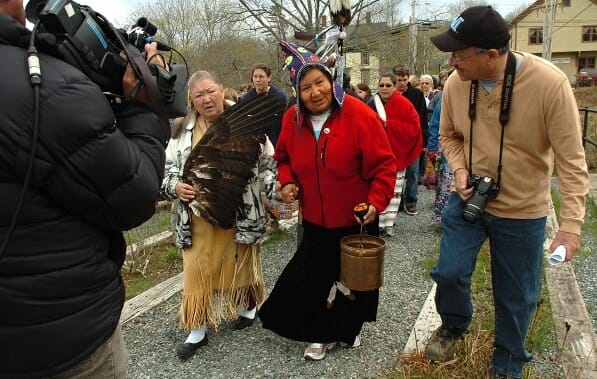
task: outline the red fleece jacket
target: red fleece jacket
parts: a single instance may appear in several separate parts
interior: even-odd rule
[[[394,156],[382,124],[377,115],[365,104],[359,100],[347,95],[341,110],[334,109],[322,129],[318,141],[315,137],[309,117],[301,114],[297,126],[296,105],[290,108],[284,115],[281,132],[274,157],[278,163],[278,179],[282,186],[289,183],[296,183],[299,187],[299,199],[301,203],[303,218],[312,223],[329,228],[345,227],[357,224],[353,215],[353,209],[359,202],[366,202],[373,205],[379,213],[386,207],[393,193],[397,169]]]
[[[409,100],[396,91],[383,106],[386,112],[386,132],[393,152],[397,161],[397,169],[403,169],[407,167],[418,158],[422,151],[423,147],[423,141],[419,116],[415,108]]]

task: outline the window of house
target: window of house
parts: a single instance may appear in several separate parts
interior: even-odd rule
[[[370,69],[362,69],[361,72],[361,82],[365,83],[369,85],[370,85]]]
[[[561,5],[564,7],[570,7],[571,5],[571,0],[561,0]]]
[[[578,67],[581,68],[596,68],[595,64],[596,62],[596,57],[594,56],[590,57],[580,57]]]
[[[592,25],[590,26],[583,26],[583,29],[582,42],[590,42],[597,41],[597,25]]]
[[[543,30],[540,28],[530,28],[529,31],[529,44],[542,44],[543,42]]]
[[[361,52],[361,64],[364,65],[368,65],[370,64],[369,53],[367,52]]]

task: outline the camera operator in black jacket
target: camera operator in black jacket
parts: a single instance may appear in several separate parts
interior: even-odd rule
[[[124,300],[124,287],[120,272],[125,256],[125,243],[121,231],[140,224],[152,216],[164,170],[164,142],[168,139],[155,114],[141,102],[129,100],[113,109],[97,85],[76,68],[43,52],[44,36],[40,35],[35,45],[42,51],[40,55],[42,78],[40,92],[38,136],[32,171],[15,227],[0,258],[0,378],[19,377],[103,377],[120,378],[126,376],[126,351],[119,327],[119,319]],[[0,83],[0,243],[5,239],[23,189],[32,148],[35,105],[27,67],[27,48],[30,32],[24,27],[25,17],[22,0],[0,0],[0,54],[3,58]],[[123,79],[123,93],[129,95],[136,80],[130,66]],[[157,46],[153,43],[145,47],[148,56],[153,56]],[[45,44],[52,44],[52,38],[45,38]]]

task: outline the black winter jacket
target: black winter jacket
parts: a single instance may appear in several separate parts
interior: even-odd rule
[[[125,250],[124,240],[121,231],[136,226],[152,216],[164,170],[164,143],[167,139],[155,114],[140,105],[126,104],[115,113],[98,87],[76,68],[56,58],[41,53],[42,83],[41,88],[39,136],[32,177],[18,221],[7,248],[0,259],[0,378],[45,376],[60,372],[80,362],[108,339],[117,327],[124,300],[124,288],[120,272]],[[33,91],[28,78],[26,45],[30,32],[13,19],[0,13],[0,54],[3,58],[0,79],[0,242],[4,240],[22,188],[31,149],[34,108]]]
[[[426,147],[429,135],[428,120],[428,114],[427,107],[424,95],[422,91],[418,89],[413,87],[412,87],[409,82],[406,91],[402,94],[409,99],[415,108],[419,116],[421,125],[421,129],[423,138],[423,146]]]

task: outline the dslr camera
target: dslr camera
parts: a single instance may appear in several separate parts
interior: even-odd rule
[[[157,87],[157,102],[163,110],[164,116],[172,118],[186,114],[186,94],[184,90],[188,73],[186,65],[170,64],[170,71],[158,65],[146,65],[144,59],[138,59],[142,54],[145,43],[153,42],[153,37],[158,28],[142,16],[129,31],[114,28],[108,20],[90,7],[70,0],[30,0],[25,9],[28,20],[37,25],[40,31],[54,36],[55,42],[51,53],[81,70],[100,87],[109,99],[117,99],[123,97],[122,80],[126,67],[130,63],[139,81]],[[174,50],[158,41],[158,49],[164,51]]]
[[[477,221],[484,210],[488,201],[496,198],[499,192],[499,187],[492,178],[485,176],[474,175],[469,176],[467,183],[469,188],[473,186],[474,190],[473,196],[466,203],[461,216],[466,220],[472,223]]]

